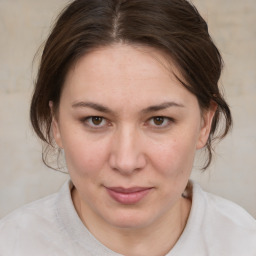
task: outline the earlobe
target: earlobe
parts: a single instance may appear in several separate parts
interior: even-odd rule
[[[58,121],[56,119],[53,109],[53,103],[51,100],[49,103],[49,106],[51,110],[52,120],[51,127],[53,136],[56,143],[60,148],[63,148],[62,143],[60,131]]]
[[[217,109],[217,104],[214,102],[212,102],[210,108],[207,110],[203,110],[202,118],[202,122],[200,130],[200,132],[197,144],[197,149],[200,149],[204,147],[208,139],[211,129],[212,123],[215,113]]]
[[[61,148],[63,148],[62,143],[61,136],[58,123],[54,117],[52,120],[52,130],[55,141],[57,145]]]

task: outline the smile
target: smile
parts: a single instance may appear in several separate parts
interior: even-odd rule
[[[111,198],[118,202],[119,203],[129,205],[138,203],[140,201],[147,196],[147,194],[154,188],[148,187],[150,188],[140,187],[123,188],[121,187],[106,187],[106,189]]]

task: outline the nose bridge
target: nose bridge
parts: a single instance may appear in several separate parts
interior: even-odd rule
[[[111,167],[116,170],[120,172],[128,174],[134,171],[134,170],[138,170],[142,168],[145,164],[145,159],[143,149],[141,142],[140,134],[137,128],[131,125],[126,124],[119,128],[116,132],[112,143],[111,162]]]

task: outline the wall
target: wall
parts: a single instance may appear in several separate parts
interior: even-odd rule
[[[34,55],[40,45],[45,39],[56,15],[68,1],[61,0],[46,0],[42,1],[26,0],[0,0],[0,152],[0,217],[14,209],[26,203],[58,190],[61,185],[68,177],[64,174],[53,171],[45,167],[41,161],[41,145],[33,133],[29,121],[29,106],[37,64],[33,61]],[[195,168],[192,177],[202,184],[205,189],[235,201],[256,217],[256,163],[255,159],[256,153],[256,29],[256,0],[193,0],[194,3],[209,23],[209,29],[214,40],[220,49],[225,61],[225,70],[221,82],[225,90],[225,94],[233,112],[234,122],[234,128],[232,132],[217,148],[217,155],[214,163],[208,171],[203,173]]]

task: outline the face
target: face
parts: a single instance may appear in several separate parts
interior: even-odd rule
[[[203,147],[208,137],[211,121],[214,111],[200,111],[197,99],[175,79],[173,72],[178,73],[177,69],[165,60],[161,52],[151,48],[122,45],[117,44],[96,50],[81,58],[68,73],[61,96],[57,117],[53,121],[53,131],[56,142],[64,150],[68,169],[76,191],[76,201],[82,214],[86,211],[86,218],[93,222],[100,223],[109,227],[130,228],[147,227],[159,221],[172,213],[182,199],[182,194],[188,181],[192,167],[196,150]]]

